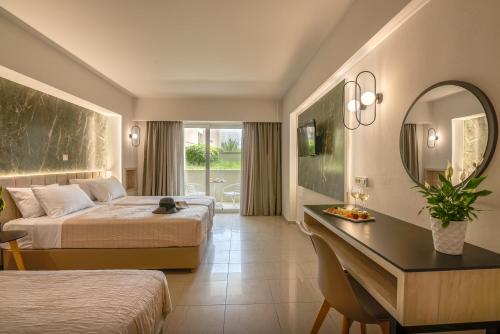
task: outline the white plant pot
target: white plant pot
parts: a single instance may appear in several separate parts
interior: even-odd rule
[[[462,254],[464,245],[467,227],[467,221],[451,221],[449,225],[445,228],[442,227],[442,222],[431,217],[431,228],[433,237],[434,245],[435,250],[442,253],[453,255],[458,255]]]

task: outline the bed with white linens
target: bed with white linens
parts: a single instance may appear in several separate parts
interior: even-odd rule
[[[76,271],[0,271],[0,294],[2,298],[0,305],[0,333],[48,333],[52,334],[65,333],[113,333],[132,334],[147,333],[155,334],[164,332],[164,320],[172,308],[168,287],[164,274],[158,271],[128,270],[103,270],[91,271],[80,270]]]
[[[209,217],[208,210],[202,206],[195,206],[180,210],[174,214],[155,214],[151,212],[158,206],[141,205],[143,206],[96,205],[61,217],[52,218],[48,216],[44,216],[33,218],[19,218],[8,222],[3,225],[3,230],[26,230],[29,234],[18,241],[19,247],[23,249],[34,249],[109,248],[149,248],[198,246],[206,240],[209,226]]]
[[[209,197],[175,197],[175,200],[185,200],[189,207],[172,214],[152,214],[162,196],[127,196],[125,191],[116,178],[107,179],[85,180],[84,185],[72,182],[68,185],[63,182],[46,186],[36,186],[29,184],[30,188],[16,188],[7,186],[7,193],[14,197],[6,196],[8,207],[14,203],[24,218],[11,219],[19,216],[19,212],[9,220],[2,216],[4,230],[24,230],[29,233],[26,237],[18,241],[27,269],[153,269],[196,268],[201,261],[204,246],[211,228],[214,210],[214,199]],[[7,268],[13,265],[11,253],[7,249],[4,253],[4,263]],[[6,179],[2,179],[0,185],[5,185]],[[90,198],[92,194],[98,197]]]

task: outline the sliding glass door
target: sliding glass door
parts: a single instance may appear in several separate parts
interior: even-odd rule
[[[207,164],[206,163],[206,152],[207,132],[205,128],[197,127],[190,128],[186,127],[184,129],[184,150],[185,154],[184,173],[185,194],[191,196],[202,195],[206,195],[208,189],[206,181]]]
[[[241,165],[241,143],[242,133],[241,124],[222,124],[218,123],[200,124],[191,124],[187,123],[184,130],[185,154],[185,182],[187,195],[195,195],[206,194],[216,198],[217,209],[221,211],[239,211],[240,195]]]

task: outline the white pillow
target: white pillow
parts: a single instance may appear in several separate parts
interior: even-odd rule
[[[30,188],[12,188],[8,187],[7,190],[11,196],[20,212],[24,218],[34,218],[46,215],[44,210],[35,196],[32,190],[32,188],[57,187],[60,185],[54,183],[53,185],[43,186],[33,186]]]
[[[34,188],[32,190],[38,201],[49,217],[54,218],[60,217],[76,211],[95,206],[94,202],[87,195],[78,185],[74,184],[72,185],[68,185],[56,187]]]
[[[95,201],[96,199],[95,197],[90,190],[89,185],[91,182],[95,181],[95,179],[70,179],[69,182],[69,184],[76,184],[88,195],[91,200]]]
[[[91,193],[96,197],[97,201],[102,202],[107,202],[112,200],[118,198],[126,196],[126,191],[118,179],[112,176],[110,178],[94,180],[94,182],[88,183]]]

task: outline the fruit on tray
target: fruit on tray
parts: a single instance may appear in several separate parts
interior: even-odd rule
[[[332,215],[336,215],[351,219],[358,220],[365,220],[371,218],[370,214],[368,212],[360,210],[355,208],[351,209],[339,207],[331,207],[324,210],[327,213]]]

